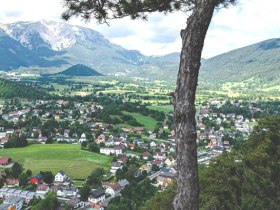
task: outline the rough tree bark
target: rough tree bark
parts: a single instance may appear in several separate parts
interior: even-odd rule
[[[197,0],[195,7],[192,14],[188,19],[186,29],[181,31],[182,42],[182,46],[180,64],[177,80],[177,87],[173,99],[175,115],[174,119],[175,123],[175,128],[177,147],[178,188],[176,197],[174,199],[173,204],[175,210],[194,210],[198,209],[198,196],[199,192],[198,177],[197,150],[196,139],[197,135],[196,131],[195,110],[195,97],[198,79],[198,75],[200,66],[201,55],[206,34],[213,15],[214,10],[218,0]]]

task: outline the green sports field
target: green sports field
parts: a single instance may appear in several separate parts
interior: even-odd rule
[[[80,145],[64,144],[39,144],[37,145],[32,145],[23,148],[3,149],[0,150],[0,157],[10,157],[13,161],[17,161],[24,165],[24,169],[31,169],[34,174],[40,171],[51,171],[55,174],[60,170],[64,170],[68,176],[74,179],[84,179],[96,168],[101,167],[108,171],[111,161],[111,157],[99,154],[86,151],[80,149]]]

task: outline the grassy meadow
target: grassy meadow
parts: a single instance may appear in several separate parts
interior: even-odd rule
[[[161,111],[165,113],[173,112],[174,110],[173,105],[163,105],[159,106],[153,105],[155,106],[148,106],[147,108],[154,110]]]
[[[67,175],[73,179],[84,179],[96,168],[100,167],[108,170],[111,162],[111,158],[112,157],[86,151],[80,149],[80,145],[66,144],[37,144],[22,148],[4,149],[0,150],[0,157],[10,157],[13,161],[17,161],[24,165],[24,169],[31,169],[34,174],[40,171],[51,171],[55,174],[61,169],[65,171]]]
[[[144,125],[145,128],[150,129],[154,129],[157,123],[157,121],[151,117],[149,116],[145,116],[139,113],[133,113],[124,111],[123,113],[127,115],[129,115],[135,118],[137,122],[138,122]]]

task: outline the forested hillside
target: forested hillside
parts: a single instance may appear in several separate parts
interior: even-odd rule
[[[209,167],[200,169],[200,210],[220,210],[247,209],[245,210],[279,209],[280,203],[280,116],[265,118],[260,120],[247,141],[245,142],[240,150],[234,150],[230,153],[226,153],[211,161]],[[173,197],[175,194],[175,185],[162,193],[156,194],[141,210],[155,209],[170,210]]]
[[[33,87],[27,86],[26,85],[15,82],[10,81],[0,78],[0,98],[13,98],[15,97],[33,99],[42,99],[47,97],[48,95],[47,93],[41,90],[39,90]]]

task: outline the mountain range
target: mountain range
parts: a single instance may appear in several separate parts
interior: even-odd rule
[[[59,22],[44,20],[33,22],[19,22],[8,24],[0,24],[0,70],[8,71],[12,70],[19,71],[29,71],[36,70],[42,73],[57,73],[71,66],[78,64],[82,64],[94,69],[104,75],[109,75],[131,77],[143,77],[155,79],[162,79],[172,81],[176,80],[179,63],[179,53],[173,53],[163,56],[146,56],[135,50],[128,50],[118,45],[112,43],[97,31],[88,28],[71,25],[63,22]],[[242,81],[257,77],[268,81],[272,80],[279,79],[280,59],[280,39],[271,39],[249,46],[231,51],[214,57],[209,59],[202,59],[202,64],[200,74],[200,79],[210,81]]]

